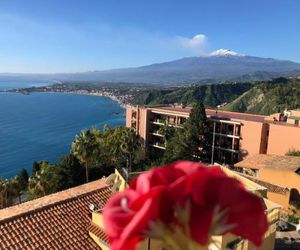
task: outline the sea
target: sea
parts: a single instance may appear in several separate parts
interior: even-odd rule
[[[25,168],[30,172],[34,161],[46,160],[51,163],[55,163],[64,155],[70,152],[71,144],[77,134],[83,129],[90,129],[94,127],[102,129],[106,123],[111,127],[125,125],[125,111],[117,102],[105,97],[64,93],[34,93],[27,95],[16,93],[0,93],[0,178],[9,178],[14,176],[19,172],[21,168]],[[49,82],[0,82],[0,89],[4,89],[44,85],[48,85]]]

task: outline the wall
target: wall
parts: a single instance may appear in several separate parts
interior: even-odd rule
[[[142,139],[143,139],[145,143],[147,143],[147,139],[148,131],[147,131],[149,127],[149,114],[148,116],[149,112],[146,108],[139,108],[139,129],[138,133]]]
[[[89,236],[95,241],[98,246],[99,244],[99,249],[104,250],[110,250],[110,248],[104,244],[102,244],[99,240],[99,238],[95,235],[93,233],[89,232]]]
[[[104,228],[103,219],[102,213],[97,211],[94,211],[92,214],[92,222],[99,226],[100,228]]]
[[[135,112],[136,112],[136,119],[135,126],[138,134],[146,143],[147,138],[148,120],[149,119],[148,116],[149,111],[145,108],[137,107],[137,108],[129,106],[127,106],[126,109],[126,127],[132,128],[132,113]]]
[[[131,127],[131,123],[132,115],[133,108],[129,106],[126,106],[126,127],[130,127],[129,128]]]
[[[282,125],[274,124],[270,123],[269,136],[268,148],[267,153],[269,154],[284,155],[291,149],[300,150],[300,127],[298,127],[290,125]]]
[[[267,194],[268,199],[283,206],[284,209],[288,209],[289,205],[290,193],[288,190],[285,194],[281,194],[268,191],[268,196]]]
[[[255,154],[259,154],[262,149],[261,150],[261,146],[263,127],[263,123],[257,122],[248,121],[244,121],[242,122],[241,133],[241,139],[240,144],[241,156],[240,158],[242,159],[249,155]]]
[[[300,110],[292,110],[290,111],[290,115],[292,118],[291,120],[288,116],[287,123],[294,124],[295,124],[296,120],[298,120],[298,124],[299,124],[300,112]]]
[[[284,187],[291,189],[296,188],[300,194],[300,175],[297,174],[292,171],[283,170],[279,170],[270,168],[263,168],[259,170],[259,179],[268,182]]]

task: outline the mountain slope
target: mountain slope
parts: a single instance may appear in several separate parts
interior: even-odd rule
[[[207,106],[211,107],[215,107],[223,103],[229,102],[233,100],[242,94],[250,89],[254,86],[252,83],[233,83],[231,84],[222,84],[200,85],[194,85],[187,87],[182,87],[173,89],[161,90],[150,90],[138,91],[135,96],[133,102],[135,104],[141,105],[158,104],[166,104],[181,103],[187,105],[189,105],[199,101],[203,102]]]
[[[230,103],[223,107],[224,110],[251,113],[268,115],[273,113],[282,112],[285,108],[290,109],[295,109],[300,107],[300,79],[295,78],[291,79],[282,78],[278,78],[271,81],[262,82],[256,85],[252,88]]]
[[[0,74],[0,80],[6,77],[28,78],[66,81],[99,82],[121,82],[150,84],[181,85],[195,83],[215,83],[225,81],[239,81],[262,80],[283,76],[295,76],[300,75],[300,64],[290,61],[241,55],[233,51],[222,49],[212,53],[208,56],[184,58],[168,62],[160,63],[134,68],[108,70],[69,74],[41,74],[37,75],[31,74],[23,75],[25,74]]]
[[[238,56],[226,55],[224,56],[190,57],[169,62],[150,65],[137,68],[126,69],[107,71],[99,71],[83,74],[72,75],[74,79],[100,80],[104,81],[146,83],[181,84],[203,82],[211,82],[224,81],[238,78],[247,74],[249,80],[257,80],[268,79],[271,77],[286,76],[290,75],[290,72],[300,70],[300,64],[289,61],[278,60],[269,58],[263,58],[248,56]]]

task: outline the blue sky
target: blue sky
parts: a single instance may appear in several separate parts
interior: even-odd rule
[[[183,57],[205,55],[219,48],[228,48],[243,54],[292,60],[300,62],[300,1],[294,0],[184,0],[81,0],[1,0],[0,5],[0,72],[32,72],[36,73],[61,72],[80,72],[84,71],[137,66],[167,61]]]

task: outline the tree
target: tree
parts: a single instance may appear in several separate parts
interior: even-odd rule
[[[40,164],[36,161],[35,161],[32,166],[32,175],[35,175],[36,172],[40,171]]]
[[[28,182],[29,176],[27,170],[23,168],[16,177],[16,178],[18,181],[20,185],[21,190],[26,190],[28,186]]]
[[[208,161],[210,152],[209,149],[210,138],[209,129],[206,116],[205,109],[202,103],[194,104],[189,117],[183,127],[176,129],[174,136],[167,141],[166,150],[164,156],[164,162],[171,162],[177,160],[197,160]]]
[[[167,142],[170,138],[174,137],[176,129],[175,131],[175,128],[166,124],[162,126],[161,126],[159,130],[158,131],[159,134],[163,135],[165,141],[167,144]]]
[[[123,142],[122,139],[125,128],[120,126],[113,129],[111,129],[107,126],[105,126],[102,134],[103,144],[102,152],[103,157],[102,161],[106,162],[107,165],[113,164],[115,166],[120,167],[124,165],[126,161],[126,154],[122,151],[121,146]]]
[[[286,154],[288,156],[300,156],[300,150],[291,149],[293,150],[289,150]]]
[[[163,156],[163,163],[169,163],[178,160],[193,160],[194,158],[191,152],[190,146],[187,138],[186,137],[186,131],[183,129],[179,129],[178,127],[175,132],[174,136],[169,139],[166,144],[166,149]]]
[[[194,104],[189,118],[184,126],[185,127],[186,137],[187,142],[190,146],[191,152],[196,159],[200,159],[207,160],[210,154],[209,147],[210,149],[210,139],[209,128],[206,114],[204,105],[199,102]]]
[[[84,164],[86,172],[86,182],[90,181],[89,180],[89,166],[93,159],[99,148],[99,145],[96,137],[94,133],[93,133],[89,130],[83,130],[78,136],[77,134],[73,143],[72,142],[72,146],[71,153],[83,164]]]
[[[129,128],[125,128],[123,131],[121,139],[121,143],[120,147],[123,152],[127,155],[129,163],[129,172],[133,171],[132,170],[132,165],[134,153],[138,150],[141,145],[140,139],[134,130]]]
[[[29,192],[30,198],[37,198],[53,193],[60,191],[61,180],[58,169],[56,165],[51,165],[44,161],[43,160],[40,164],[41,169],[29,178],[28,190]]]
[[[78,159],[73,155],[69,154],[61,158],[56,167],[57,167],[57,172],[59,180],[59,185],[58,189],[62,190],[76,186],[84,183],[85,181],[84,175],[85,169],[80,163]]]

